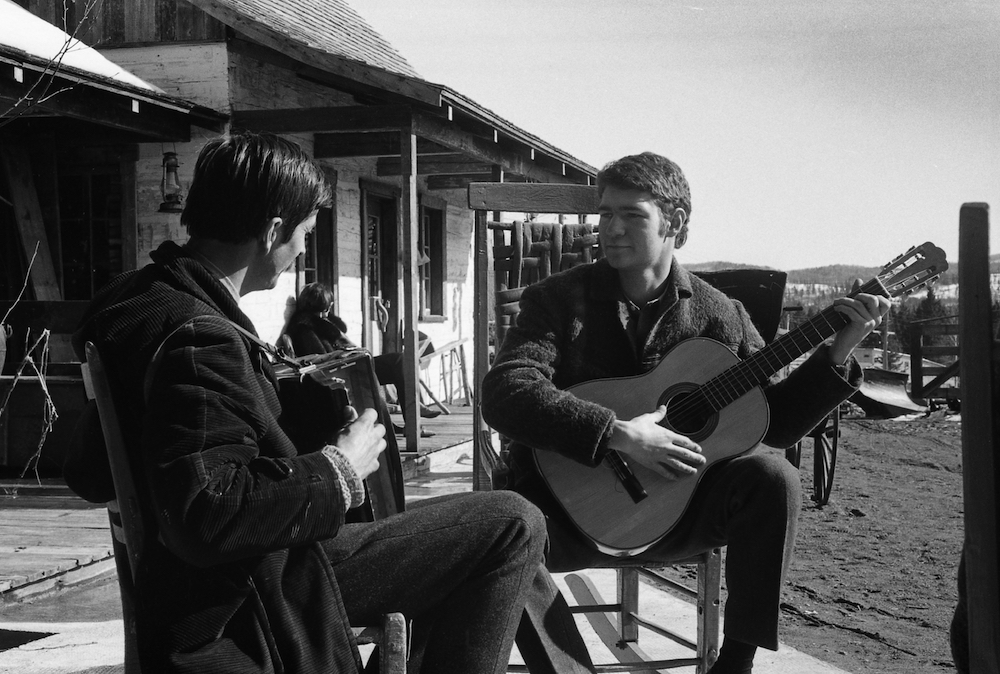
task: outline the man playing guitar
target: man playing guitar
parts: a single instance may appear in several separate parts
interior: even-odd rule
[[[686,241],[691,206],[689,185],[677,165],[662,156],[646,153],[611,162],[598,174],[600,241],[605,259],[552,276],[524,290],[516,326],[510,329],[484,382],[483,414],[489,424],[511,440],[511,465],[515,489],[541,508],[546,515],[550,540],[548,567],[555,571],[575,570],[606,562],[608,550],[583,534],[541,477],[532,453],[556,452],[587,466],[598,466],[611,454],[677,483],[698,478],[692,499],[675,526],[636,555],[636,559],[667,562],[728,545],[726,577],[729,596],[725,614],[725,641],[711,674],[750,673],[757,646],[776,651],[780,587],[791,556],[801,498],[798,474],[780,453],[753,452],[717,463],[708,470],[699,442],[666,426],[667,409],[654,398],[645,413],[622,419],[608,406],[575,396],[567,388],[590,380],[641,375],[655,368],[676,345],[689,338],[708,337],[727,346],[742,360],[764,346],[743,306],[680,267],[673,254]],[[861,292],[836,300],[834,309],[847,323],[786,379],[763,386],[771,419],[763,442],[774,447],[788,447],[802,437],[860,385],[861,369],[850,353],[880,323],[890,304],[886,297]]]

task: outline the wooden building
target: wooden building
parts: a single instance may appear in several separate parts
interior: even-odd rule
[[[303,284],[317,279],[335,287],[336,311],[348,323],[350,336],[374,352],[403,351],[411,378],[406,384],[415,402],[419,369],[418,336],[422,332],[438,346],[473,337],[473,214],[468,208],[465,188],[471,180],[592,184],[596,170],[507,121],[450,88],[423,80],[399,53],[343,0],[102,0],[89,14],[81,0],[66,15],[66,30],[99,47],[101,54],[173,100],[186,102],[189,123],[173,134],[75,133],[71,125],[43,151],[32,141],[31,157],[49,165],[34,169],[40,204],[62,203],[73,181],[47,181],[41,175],[85,173],[91,192],[103,180],[115,187],[103,202],[111,212],[90,216],[113,223],[106,239],[92,224],[90,262],[85,274],[71,252],[81,227],[68,213],[50,209],[40,215],[53,258],[44,283],[32,276],[32,299],[85,300],[112,274],[146,264],[149,252],[166,239],[185,240],[178,213],[160,211],[164,153],[176,153],[181,190],[189,183],[197,151],[221,128],[267,130],[293,138],[318,160],[335,186],[335,206],[324,212],[295,273],[285,274],[275,291],[248,296],[242,305],[264,339],[275,340],[284,322],[283,308]],[[16,0],[37,17],[60,26],[64,17],[62,0]],[[0,286],[0,299],[13,299],[26,260],[21,246],[17,263],[5,259],[6,285]],[[417,449],[419,425],[417,406],[406,409],[407,449]],[[47,122],[29,114],[8,127],[36,125],[38,138]],[[11,237],[12,227],[2,224],[4,237]],[[435,376],[424,377],[434,387]]]
[[[74,360],[67,338],[94,290],[108,281],[114,273],[137,266],[136,225],[138,186],[134,170],[141,145],[190,141],[193,129],[215,134],[224,128],[225,116],[168,93],[126,71],[56,27],[7,0],[0,3],[0,277],[0,322],[12,326],[10,336],[0,328],[0,365],[10,346],[10,357],[0,379],[0,405],[6,406],[0,420],[0,467],[15,470],[35,466],[33,458],[42,439],[46,441],[38,468],[48,473],[58,470],[62,451],[85,400],[78,364],[65,362]],[[44,383],[29,366],[15,388],[14,373],[29,342],[33,344],[45,328],[54,333],[48,344],[52,364]],[[45,404],[49,395],[59,416],[46,436],[44,428],[52,413]],[[9,311],[23,290],[21,301]],[[147,188],[159,192],[158,183]]]

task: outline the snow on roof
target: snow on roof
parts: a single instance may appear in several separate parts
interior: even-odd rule
[[[0,48],[4,51],[17,51],[45,62],[56,60],[62,54],[60,66],[147,91],[162,94],[162,90],[146,82],[112,62],[95,50],[42,19],[35,16],[10,0],[0,0]]]

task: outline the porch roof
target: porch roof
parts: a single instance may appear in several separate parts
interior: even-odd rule
[[[344,0],[213,0],[191,0],[192,4],[238,31],[248,34],[264,31],[300,44],[319,52],[338,57],[407,77],[419,78],[418,74],[400,53],[381,35],[376,31]]]
[[[146,140],[186,140],[190,134],[190,123],[219,131],[226,117],[209,109],[170,95],[129,72],[70,35],[9,0],[0,0],[0,65],[5,72],[0,77],[0,105],[5,110],[0,116],[6,120],[19,118],[18,124],[40,127],[53,118],[69,118],[116,129]]]
[[[404,57],[343,0],[190,0],[195,6],[233,29],[247,40],[233,40],[234,48],[246,50],[257,58],[279,64],[308,79],[319,81],[349,92],[366,105],[406,106],[423,118],[438,122],[437,131],[464,134],[457,146],[440,145],[442,132],[423,137],[432,142],[418,146],[418,156],[435,157],[434,168],[426,171],[435,178],[433,187],[464,187],[471,180],[490,180],[491,166],[499,166],[517,179],[589,184],[597,169],[522,129],[446,85],[432,83],[420,77]],[[284,118],[296,110],[234,112],[233,121],[236,126],[286,132],[338,132],[354,154],[336,156],[368,156],[385,157],[382,175],[393,175],[392,157],[398,157],[398,142],[366,132],[366,144],[344,135],[355,131],[373,131],[352,126],[308,125],[320,111],[301,111],[297,125]]]

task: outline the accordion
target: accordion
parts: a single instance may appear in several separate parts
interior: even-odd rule
[[[379,461],[379,469],[364,481],[369,496],[365,505],[349,512],[349,521],[371,521],[402,511],[404,507],[403,482],[399,453],[388,411],[379,390],[379,383],[375,375],[370,354],[361,348],[282,359],[273,366],[283,413],[278,422],[302,452],[318,451],[332,442],[346,424],[345,407],[351,404],[359,413],[368,408],[375,409],[386,430],[386,449]]]

